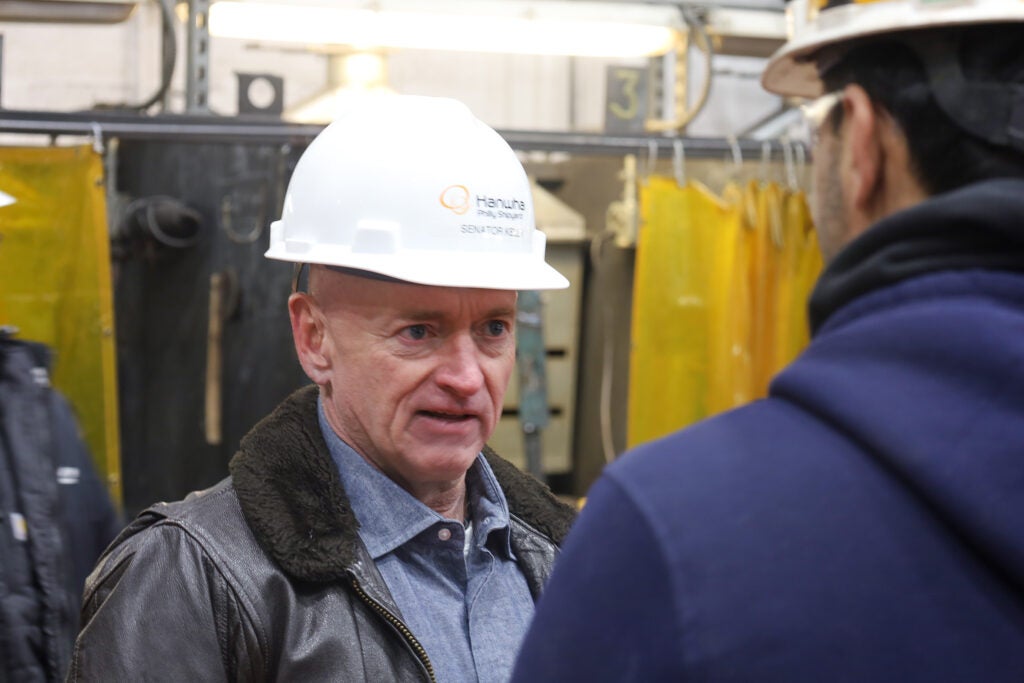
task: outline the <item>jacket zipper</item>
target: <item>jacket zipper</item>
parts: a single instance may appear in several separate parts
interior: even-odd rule
[[[436,679],[432,665],[424,648],[403,622],[390,613],[387,609],[371,598],[363,591],[358,581],[353,578],[352,583],[354,589],[359,596],[398,631],[406,640],[426,670],[430,681],[436,683]]]

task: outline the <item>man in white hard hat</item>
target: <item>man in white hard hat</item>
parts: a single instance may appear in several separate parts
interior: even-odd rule
[[[804,353],[774,379],[767,398],[636,449],[611,465],[592,489],[540,604],[512,680],[516,681],[870,681],[1024,681],[1024,190],[1024,2],[1001,0],[883,0],[808,9],[804,3],[790,4],[799,33],[770,60],[762,82],[776,93],[821,99],[809,107],[815,128],[816,226],[829,263],[810,299],[813,339]]]
[[[308,265],[308,287],[288,300],[295,345],[302,366],[314,384],[287,399],[243,439],[227,480],[182,502],[156,505],[143,513],[103,557],[87,588],[70,680],[267,681],[507,681],[516,652],[574,511],[484,445],[497,423],[515,358],[514,328],[517,289],[563,288],[569,283],[544,261],[544,235],[534,228],[530,185],[514,153],[502,139],[457,101],[389,95],[354,108],[325,129],[304,152],[289,184],[281,220],[273,224],[267,257]]]

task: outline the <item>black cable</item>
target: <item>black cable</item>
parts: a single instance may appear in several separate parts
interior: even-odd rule
[[[115,104],[105,103],[94,104],[94,109],[105,109],[128,110],[143,113],[155,104],[162,100],[170,87],[177,59],[177,41],[174,28],[175,19],[172,8],[167,4],[173,0],[155,0],[161,9],[162,65],[161,82],[156,92],[147,100],[138,104],[129,104],[124,102]]]

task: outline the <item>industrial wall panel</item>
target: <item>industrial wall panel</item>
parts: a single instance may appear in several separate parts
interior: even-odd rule
[[[572,434],[571,421],[565,416],[552,416],[549,425],[541,431],[541,446],[543,467],[546,474],[564,474],[570,472],[573,465],[571,451],[565,447],[570,442]],[[516,416],[502,416],[488,444],[503,457],[522,469],[526,469],[524,441],[520,425]]]
[[[201,217],[199,242],[181,250],[165,247],[145,234],[115,242],[119,251],[114,278],[122,423],[122,458],[126,509],[131,513],[156,501],[180,498],[192,490],[212,485],[227,474],[227,465],[242,436],[289,392],[307,382],[296,360],[285,304],[290,290],[291,264],[265,260],[269,219],[279,212],[285,184],[299,152],[270,146],[128,142],[120,145],[117,188],[126,202],[164,196],[180,200]],[[227,278],[220,332],[216,340],[210,338],[210,281],[215,273]],[[207,365],[211,344],[217,344],[222,368],[212,379],[220,398],[213,413],[207,407]],[[212,427],[221,434],[220,443],[208,442]]]

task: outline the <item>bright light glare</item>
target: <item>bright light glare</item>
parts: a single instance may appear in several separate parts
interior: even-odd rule
[[[667,53],[674,44],[675,32],[671,27],[615,21],[539,19],[505,16],[478,16],[416,12],[356,10],[314,5],[287,5],[222,1],[213,4],[209,11],[209,30],[213,36],[308,45],[345,46],[357,49],[400,48],[527,54],[604,57],[652,56]]]
[[[354,53],[342,57],[343,65],[344,83],[351,87],[362,88],[366,89],[384,85],[386,81],[386,72],[383,55],[376,53]]]

